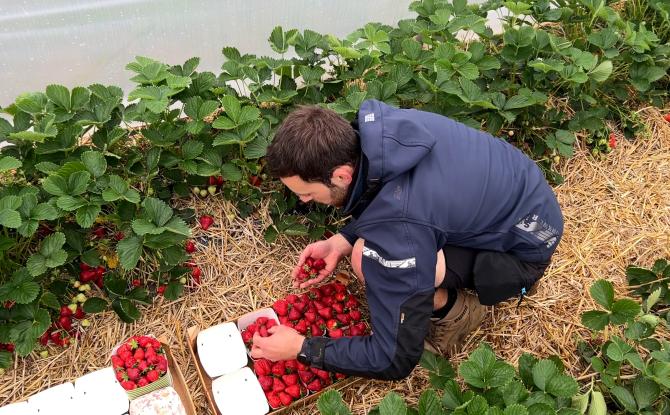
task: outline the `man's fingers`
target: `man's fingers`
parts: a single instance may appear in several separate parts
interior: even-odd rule
[[[267,330],[269,334],[274,334],[278,329],[279,331],[279,327],[278,325],[270,327],[268,330]]]
[[[255,345],[254,344],[250,353],[252,357],[252,358],[257,359],[262,358],[263,356],[262,350],[258,347]]]

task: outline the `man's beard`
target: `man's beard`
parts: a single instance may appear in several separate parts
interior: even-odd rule
[[[348,189],[344,189],[337,186],[332,186],[328,189],[330,189],[331,205],[339,208],[343,206],[346,201],[346,198],[348,193]]]

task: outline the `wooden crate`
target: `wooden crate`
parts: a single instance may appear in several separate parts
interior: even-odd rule
[[[198,357],[197,348],[197,336],[201,329],[197,326],[193,326],[187,329],[188,348],[195,363],[196,368],[208,402],[214,414],[219,415],[238,415],[236,414],[222,414],[218,409],[213,398],[212,387],[212,380],[207,374],[202,366]],[[319,398],[322,393],[328,390],[340,390],[363,380],[361,378],[349,377],[338,381],[316,393],[311,393],[307,396],[297,400],[287,407],[282,407],[275,410],[270,410],[269,414],[276,415],[285,414],[288,410],[300,405],[310,403]],[[249,358],[248,365],[252,362]],[[235,322],[237,319],[229,320]]]

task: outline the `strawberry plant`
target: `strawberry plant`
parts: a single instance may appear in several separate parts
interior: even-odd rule
[[[529,354],[522,354],[516,368],[496,357],[488,345],[482,344],[461,363],[456,371],[447,359],[425,351],[420,363],[428,372],[431,388],[422,393],[416,407],[410,407],[401,396],[394,392],[389,393],[370,414],[391,414],[406,413],[429,414],[587,414],[667,414],[670,410],[670,345],[665,334],[657,334],[656,329],[662,326],[667,330],[667,284],[668,264],[666,260],[658,260],[651,269],[631,266],[627,270],[632,292],[642,298],[641,302],[626,298],[616,298],[612,284],[605,280],[597,280],[590,288],[591,297],[605,310],[593,310],[582,313],[582,323],[593,331],[593,336],[584,340],[577,348],[591,369],[590,382],[580,385],[574,378],[567,374],[561,361],[557,356],[539,359]],[[321,414],[351,414],[338,391],[328,391],[320,397],[317,404]]]

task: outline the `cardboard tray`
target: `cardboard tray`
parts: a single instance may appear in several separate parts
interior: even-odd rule
[[[212,379],[209,377],[200,363],[197,352],[197,336],[201,329],[197,326],[192,326],[187,329],[188,347],[192,357],[209,405],[214,414],[219,415],[231,415],[221,413],[216,406],[212,392]],[[274,410],[270,410],[269,414],[278,415],[286,413],[289,409],[293,409],[297,406],[310,403],[319,398],[322,393],[328,390],[340,390],[363,380],[360,378],[352,377],[348,377],[333,384],[316,393],[312,393],[306,397],[294,401],[291,405]],[[234,322],[238,319],[228,320]],[[248,364],[251,364],[251,359],[249,359]]]
[[[173,383],[172,386],[179,396],[187,415],[198,415],[192,398],[186,382],[180,369],[167,343],[167,339],[163,336],[158,337],[158,339],[161,343],[165,351],[168,364],[168,368],[171,374]]]

